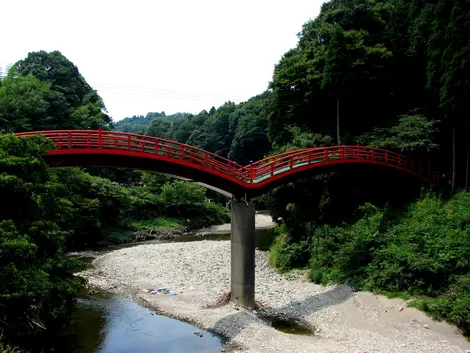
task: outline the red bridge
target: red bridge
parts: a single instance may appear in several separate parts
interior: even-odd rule
[[[364,146],[345,146],[319,147],[293,151],[275,155],[245,166],[204,150],[184,144],[159,138],[135,134],[101,130],[53,130],[51,131],[38,131],[15,134],[19,137],[42,135],[51,140],[58,148],[50,151],[42,157],[53,167],[80,166],[122,167],[153,171],[199,182],[208,187],[214,188],[222,192],[237,195],[249,194],[251,196],[259,195],[307,171],[316,170],[327,171],[336,166],[357,165],[373,165],[401,171],[425,183],[433,183],[430,163],[417,163],[411,158],[390,151]]]
[[[384,150],[361,146],[342,146],[313,148],[288,152],[263,159],[248,166],[243,166],[212,153],[191,146],[168,140],[140,135],[98,130],[58,131],[20,132],[19,137],[42,135],[50,139],[58,149],[49,150],[43,157],[51,166],[95,166],[123,167],[154,171],[201,182],[206,186],[234,196],[231,208],[231,301],[252,310],[255,306],[255,208],[253,203],[249,203],[244,195],[252,196],[261,194],[278,185],[305,172],[328,171],[335,167],[345,168],[349,166],[355,166],[354,173],[363,173],[369,165],[387,172],[398,171],[400,175],[407,175],[418,181],[431,183],[431,169],[429,164],[416,163],[411,159],[399,154]]]

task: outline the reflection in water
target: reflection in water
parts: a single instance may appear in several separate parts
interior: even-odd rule
[[[131,301],[115,296],[102,296],[91,300],[85,299],[79,299],[74,317],[73,329],[74,335],[72,353],[114,353],[197,352],[221,352],[221,340],[210,333],[183,322],[155,314],[151,311],[136,304]],[[204,337],[195,336],[194,331],[200,331]]]

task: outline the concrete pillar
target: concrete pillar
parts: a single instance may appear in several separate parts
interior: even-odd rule
[[[231,301],[243,307],[250,309],[254,309],[255,279],[255,208],[253,204],[248,205],[243,201],[233,199],[231,206]]]

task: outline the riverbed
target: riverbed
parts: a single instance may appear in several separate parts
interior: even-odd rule
[[[346,285],[322,287],[307,281],[305,272],[299,271],[285,275],[278,274],[267,266],[268,255],[266,251],[256,250],[256,297],[261,307],[259,311],[249,312],[223,300],[230,289],[230,242],[204,239],[200,241],[143,244],[114,251],[99,256],[93,262],[93,267],[79,274],[89,280],[89,284],[134,300],[153,308],[160,313],[192,323],[224,338],[234,352],[339,352],[409,353],[429,351],[461,353],[470,348],[468,341],[457,332],[456,328],[445,323],[433,321],[420,311],[406,307],[404,300],[392,299],[366,292],[355,292]],[[260,314],[296,321],[311,330],[311,334],[294,335],[282,332],[267,324]],[[149,291],[159,288],[171,288],[177,295],[153,294]],[[197,348],[188,350],[194,352],[210,351]],[[174,352],[169,349],[160,351]],[[146,351],[133,350],[137,353]]]
[[[138,303],[119,294],[114,294],[110,291],[101,291],[97,288],[93,288],[90,295],[88,291],[82,292],[77,301],[72,319],[71,334],[64,338],[60,338],[54,346],[56,350],[73,353],[118,353],[175,352],[229,352],[234,350],[230,344],[224,344],[224,339],[218,335],[182,321],[158,313],[142,300]],[[230,224],[224,224],[204,229],[193,234],[177,236],[173,238],[161,241],[155,240],[138,243],[114,245],[91,251],[74,252],[69,254],[86,262],[89,268],[93,268],[92,260],[109,252],[144,244],[159,244],[171,242],[186,243],[204,240],[217,241],[225,241],[230,239]],[[270,216],[262,214],[256,214],[256,248],[267,250],[274,239],[273,229],[274,225]],[[265,322],[287,332],[294,331],[301,334],[303,328],[297,325],[270,319]]]

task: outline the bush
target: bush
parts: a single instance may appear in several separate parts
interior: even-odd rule
[[[443,319],[461,328],[465,335],[470,336],[470,276],[468,273],[467,275],[457,276],[452,279],[448,291],[442,296],[435,298],[426,298],[416,299],[410,302],[410,305],[426,312],[434,318],[437,319]]]
[[[413,203],[405,211],[393,212],[389,208],[379,209],[369,204],[364,205],[359,211],[363,216],[354,223],[338,227],[307,225],[306,231],[308,242],[303,240],[295,244],[290,244],[286,229],[278,236],[270,254],[270,265],[284,272],[296,266],[304,266],[303,254],[307,248],[310,252],[309,277],[311,281],[325,285],[329,283],[348,283],[359,289],[371,290],[379,292],[398,293],[402,295],[413,295],[416,299],[410,304],[425,311],[436,318],[445,319],[461,328],[466,334],[470,334],[470,224],[470,194],[460,192],[445,202],[435,195],[430,194]]]
[[[163,185],[161,189],[161,195],[162,199],[165,203],[174,204],[182,204],[186,203],[193,204],[202,204],[205,200],[205,189],[198,185],[190,182],[186,182],[179,180],[174,180],[172,183],[168,182]]]
[[[278,234],[275,239],[273,244],[270,249],[269,260],[269,265],[274,268],[275,268],[280,272],[286,272],[297,267],[303,267],[307,265],[310,253],[308,241],[303,240],[297,243],[291,243],[288,235],[285,226],[276,227],[276,233]]]
[[[62,197],[63,186],[56,182],[39,155],[50,147],[49,142],[38,136],[30,138],[19,139],[9,135],[0,135],[0,163],[2,170],[0,177],[0,200],[9,200],[0,204],[0,328],[9,340],[23,343],[24,335],[31,335],[35,338],[46,330],[60,333],[67,325],[73,303],[73,296],[81,289],[82,281],[70,273],[75,263],[64,254],[65,242],[70,233],[63,225],[70,223],[74,215],[72,202]],[[25,342],[33,344],[32,339]]]

